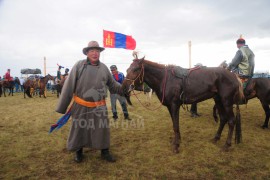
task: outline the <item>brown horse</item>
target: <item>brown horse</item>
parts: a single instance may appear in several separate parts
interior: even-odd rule
[[[134,87],[139,86],[144,82],[148,84],[150,88],[154,91],[163,105],[167,107],[172,119],[174,132],[175,136],[173,142],[173,149],[175,153],[179,152],[180,141],[181,137],[179,127],[179,116],[180,106],[183,104],[189,104],[206,100],[206,99],[213,98],[221,115],[221,122],[217,132],[214,138],[214,142],[216,142],[220,139],[222,131],[227,121],[229,126],[229,131],[226,142],[223,148],[226,151],[231,145],[235,121],[240,121],[240,117],[235,119],[233,109],[233,104],[238,102],[243,96],[242,86],[235,75],[222,68],[200,68],[193,71],[172,65],[168,66],[163,65],[146,60],[136,58],[127,70],[127,76],[123,83],[122,89],[127,92],[134,89]],[[241,140],[241,123],[238,122],[236,128],[236,138],[238,144]]]
[[[264,130],[264,128],[268,128],[269,121],[270,115],[270,110],[269,106],[270,102],[270,79],[266,78],[254,78],[252,79],[251,79],[247,86],[246,91],[245,89],[244,93],[246,100],[246,105],[248,102],[248,100],[252,99],[257,97],[260,101],[265,113],[265,119],[264,124],[261,126]],[[216,122],[218,121],[218,118],[216,112],[216,108],[214,105],[213,110],[213,115]]]
[[[270,115],[270,110],[269,106],[270,102],[270,79],[266,78],[251,78],[248,83],[246,89],[245,87],[244,93],[246,101],[245,104],[247,104],[249,100],[254,98],[257,97],[260,101],[265,113],[265,119],[264,124],[261,126],[264,130],[264,128],[268,128],[269,121]],[[218,121],[218,118],[216,112],[216,107],[214,104],[213,111],[213,115],[216,122]],[[227,65],[226,61],[223,61],[218,67],[227,68],[228,64]]]
[[[44,98],[46,98],[45,89],[47,84],[49,80],[53,80],[54,79],[53,76],[52,76],[49,74],[44,77],[40,78],[39,87],[39,96],[40,98],[42,94]]]
[[[247,99],[251,99],[257,97],[260,101],[263,108],[265,112],[266,117],[265,118],[264,125],[263,123],[262,128],[268,128],[269,119],[270,115],[270,111],[269,107],[270,101],[270,79],[266,78],[253,78],[250,83],[247,87],[247,91],[250,91],[251,88],[251,94],[246,96]]]
[[[34,79],[36,80],[30,79],[26,80],[26,82],[24,84],[24,97],[25,99],[25,95],[26,93],[28,97],[32,98],[32,93],[30,93],[34,90],[38,89],[39,91],[39,96],[40,98],[42,94],[45,99],[46,97],[45,91],[46,85],[47,84],[49,80],[53,80],[53,76],[52,76],[49,74],[47,75],[46,76],[39,79]]]
[[[6,97],[6,93],[5,95],[6,89],[9,89],[9,93],[8,96],[10,96],[10,93],[13,97],[13,93],[15,85],[15,81],[13,80],[7,81],[9,80],[5,80],[2,82],[3,90],[4,97]]]

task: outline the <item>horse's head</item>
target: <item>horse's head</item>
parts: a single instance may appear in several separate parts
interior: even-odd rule
[[[143,79],[144,73],[143,64],[144,58],[140,59],[137,58],[137,55],[136,57],[133,61],[133,62],[127,70],[127,75],[124,81],[123,82],[122,86],[122,90],[127,100],[128,104],[132,105],[131,101],[130,100],[130,92],[135,89],[138,89],[135,87],[141,87],[143,83]]]
[[[142,87],[144,79],[144,64],[143,66],[144,57],[140,59],[137,59],[139,58],[134,59],[132,63],[128,69],[127,70],[127,74],[125,80],[123,84],[127,91],[129,92],[135,89],[140,89],[138,88]]]

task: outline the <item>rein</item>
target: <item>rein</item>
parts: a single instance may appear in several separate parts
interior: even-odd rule
[[[149,110],[154,111],[160,108],[163,104],[165,97],[166,84],[167,80],[168,69],[165,66],[165,78],[164,76],[162,91],[163,91],[162,94],[162,100],[160,104],[157,108],[151,109],[144,105],[138,97],[136,93],[135,94],[134,90],[132,90],[133,94],[137,99],[141,105],[145,108]],[[135,90],[135,83],[134,83],[140,76],[142,73],[142,78],[138,80],[140,80],[140,83],[142,83],[144,78],[144,67],[142,63],[142,67],[140,73],[134,80],[126,78],[126,80],[132,81],[132,84],[134,87]],[[138,94],[140,94],[139,92]]]

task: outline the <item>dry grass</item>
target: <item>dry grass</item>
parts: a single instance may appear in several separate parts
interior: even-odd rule
[[[199,104],[198,109],[202,116],[193,120],[188,113],[181,108],[180,125],[182,140],[179,154],[173,154],[170,142],[173,136],[172,123],[166,108],[162,107],[156,111],[150,111],[141,106],[136,99],[132,98],[134,106],[129,108],[132,121],[128,122],[122,119],[123,115],[116,123],[111,123],[111,150],[117,158],[117,162],[112,164],[101,160],[99,150],[85,149],[85,159],[80,165],[73,162],[74,154],[66,150],[66,141],[70,125],[70,122],[60,130],[50,135],[48,134],[49,126],[61,116],[54,112],[57,101],[56,95],[48,94],[47,99],[36,97],[32,99],[23,99],[23,95],[19,93],[12,97],[0,97],[0,112],[1,116],[0,125],[0,179],[118,179],[234,179],[270,179],[270,131],[261,129],[264,119],[264,113],[257,99],[251,100],[247,107],[241,106],[243,137],[243,143],[237,145],[233,144],[229,152],[223,152],[219,149],[224,145],[227,134],[227,126],[224,130],[221,141],[216,144],[210,142],[216,132],[218,125],[213,121],[212,114],[213,101],[209,100]],[[154,108],[160,106],[157,99],[154,95],[149,108]],[[146,101],[144,95],[140,94],[141,100]],[[117,111],[121,112],[119,106]]]

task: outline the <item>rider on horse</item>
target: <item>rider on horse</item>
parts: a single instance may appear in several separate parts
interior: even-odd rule
[[[10,74],[10,69],[7,69],[7,72],[5,74],[5,79],[8,81],[12,81],[13,79]]]
[[[67,77],[69,73],[69,69],[67,67],[65,70],[65,74],[63,74],[63,77],[66,78],[67,78]]]
[[[62,78],[61,75],[62,77],[61,73],[61,69],[65,67],[62,67],[64,66],[58,65],[57,78],[59,83],[60,82]]]
[[[254,58],[255,56],[251,49],[245,44],[245,40],[241,37],[236,41],[237,46],[239,50],[237,51],[235,56],[232,60],[232,61],[229,65],[228,69],[233,71],[235,73],[242,79],[244,91],[247,86],[248,82],[248,80],[252,78],[254,71],[254,65],[255,67]]]

